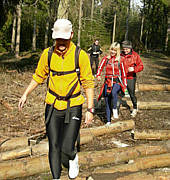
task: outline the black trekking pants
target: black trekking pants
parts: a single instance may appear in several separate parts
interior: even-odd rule
[[[134,79],[127,79],[127,89],[130,96],[131,100],[133,104],[133,109],[137,109],[137,99],[135,95],[135,91],[136,81],[136,77],[132,78]]]
[[[99,62],[99,57],[90,57],[91,68],[93,73],[93,75],[97,73]],[[95,62],[95,67],[96,69],[94,71],[93,66],[93,62]]]
[[[70,120],[68,124],[64,123],[66,112],[66,110],[56,110],[54,107],[51,117],[49,121],[46,125],[46,130],[49,142],[49,162],[52,175],[54,179],[59,179],[61,174],[61,169],[62,171],[61,164],[62,164],[67,168],[69,168],[69,160],[73,160],[74,159],[76,154],[75,145],[79,131],[81,123],[82,115],[82,105],[79,106],[71,107],[70,114]],[[50,106],[51,105],[46,105],[45,114],[45,118],[47,118],[48,113]]]

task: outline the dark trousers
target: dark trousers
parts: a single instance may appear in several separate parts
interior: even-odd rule
[[[118,93],[120,89],[121,88],[119,84],[118,85],[117,83],[113,85],[111,93],[109,95],[105,96],[106,110],[107,122],[111,122],[111,116],[112,106],[113,104],[113,109],[116,109],[117,108],[118,94]]]
[[[90,60],[90,62],[93,74],[96,74],[98,69],[99,62],[99,58],[97,57],[92,57],[91,55]],[[93,68],[93,64],[95,61],[95,71]]]
[[[50,119],[47,125],[46,124],[46,129],[49,142],[49,160],[51,172],[54,179],[59,179],[61,174],[61,164],[62,164],[67,168],[69,168],[69,160],[73,160],[74,159],[76,154],[75,145],[79,131],[81,123],[82,115],[82,106],[77,106],[75,107],[71,107],[70,114],[70,122],[66,124],[67,123],[64,123],[66,112],[66,110],[59,111],[54,108]],[[45,117],[47,117],[50,106],[51,105],[47,105],[46,108],[45,113]]]
[[[137,109],[137,99],[135,95],[135,91],[136,81],[136,77],[132,78],[134,79],[127,79],[127,89],[130,96],[131,100],[133,104],[133,109]]]

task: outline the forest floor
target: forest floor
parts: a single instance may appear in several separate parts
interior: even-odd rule
[[[37,64],[39,56],[37,53],[31,54],[25,54],[18,60],[9,54],[0,54],[0,103],[0,122],[1,126],[0,131],[0,142],[5,138],[24,136],[30,136],[39,129],[44,128],[44,100],[46,92],[46,83],[41,85],[30,95],[22,112],[18,112],[18,101],[31,79]],[[138,74],[137,83],[142,84],[170,84],[170,58],[160,53],[148,53],[141,55],[144,66],[144,70]],[[135,129],[157,129],[161,130],[170,129],[170,110],[139,110],[137,116],[133,119],[135,122]],[[134,140],[131,136],[131,131],[126,131],[121,133],[105,135],[95,138],[93,142],[85,145],[81,145],[81,151],[87,151],[109,149],[117,146],[113,143],[115,139],[129,145],[136,145],[148,143],[153,143],[146,140]],[[166,91],[137,91],[136,94],[138,101],[150,102],[157,101],[170,102],[170,92]],[[93,124],[90,127],[100,126],[105,124],[106,119],[104,110],[98,114],[95,115]],[[121,109],[118,121],[128,120],[132,119],[130,115],[130,111],[126,109]],[[33,179],[50,179],[52,175],[49,172],[25,178],[23,178],[28,180]],[[96,90],[95,96],[97,97],[101,84],[95,80]],[[82,128],[84,128],[84,117],[82,123]],[[85,170],[81,166],[80,171]],[[93,168],[87,171],[92,172]],[[112,121],[113,124],[116,121]]]

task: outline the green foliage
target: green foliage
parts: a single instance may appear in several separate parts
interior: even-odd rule
[[[114,18],[115,12],[117,16],[116,23],[116,32],[115,41],[122,42],[124,39],[126,31],[126,22],[127,14],[128,0],[95,0],[93,18],[91,21],[91,1],[87,0],[83,0],[83,11],[81,33],[81,48],[87,50],[89,46],[93,43],[94,39],[99,39],[102,47],[109,47],[112,41],[113,28]],[[156,0],[152,1],[148,0],[145,0],[145,5],[139,9],[131,7],[130,15],[129,20],[129,30],[128,39],[132,41],[135,48],[137,50],[141,49],[146,42],[146,36],[148,40],[148,49],[164,49],[166,36],[168,25],[167,19],[168,15],[168,0],[161,0],[163,1]],[[53,42],[51,35],[52,31],[51,31],[57,11],[59,0],[54,0],[50,1],[46,0],[41,0],[37,1],[33,0],[22,0],[22,10],[20,46],[21,51],[32,51],[32,42],[34,23],[34,19],[36,19],[36,46],[38,50],[44,49],[44,44],[45,30],[47,19],[49,20],[50,24],[48,35],[49,39],[49,46],[51,46]],[[2,9],[1,14],[2,24],[0,31],[0,52],[5,51],[10,51],[10,47],[12,32],[12,21],[13,13],[19,0],[15,1],[8,0],[9,4],[5,4]],[[74,35],[73,40],[76,45],[77,43],[78,32],[79,24],[79,0],[70,0],[68,9],[69,15],[69,19],[73,22]],[[140,38],[141,20],[142,14],[145,17],[143,34],[142,43],[140,42]],[[35,2],[37,2],[37,13],[35,16]],[[56,2],[57,7],[53,7],[55,2]],[[169,43],[168,46],[169,49]]]
[[[168,14],[168,8],[164,3],[163,5],[162,1],[156,0],[152,2],[149,0],[144,1],[146,2],[144,10],[145,21],[144,32],[144,39],[147,35],[148,39],[148,48],[151,49],[157,49],[164,50],[165,44],[166,35],[167,31],[168,24],[167,20]],[[148,36],[147,34],[148,31]]]

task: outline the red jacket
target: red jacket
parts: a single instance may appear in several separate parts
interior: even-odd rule
[[[144,66],[143,68],[143,63],[140,57],[136,52],[132,50],[132,53],[127,55],[123,54],[120,55],[124,57],[125,58],[123,58],[126,69],[127,75],[127,79],[133,79],[133,77],[136,77],[136,73],[137,73],[143,70]],[[134,67],[134,72],[128,72],[128,68],[130,67]]]
[[[121,58],[120,63],[117,61],[115,61],[115,57],[110,57],[108,60],[108,56],[105,56],[101,61],[99,66],[98,69],[97,73],[97,77],[100,76],[102,71],[104,67],[106,67],[105,78],[105,83],[103,83],[108,85],[108,87],[112,87],[114,83],[118,83],[121,87],[123,92],[125,92],[126,86],[127,86],[126,71],[124,63],[123,57]],[[104,86],[103,84],[98,100],[102,94]],[[118,79],[119,81],[120,82],[116,82],[112,79]]]

